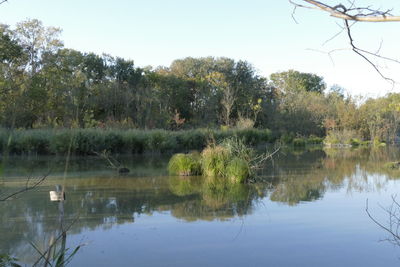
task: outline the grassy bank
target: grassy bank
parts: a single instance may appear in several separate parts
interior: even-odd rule
[[[153,130],[113,130],[91,129],[60,129],[16,130],[12,131],[0,129],[0,152],[14,154],[64,154],[70,151],[74,154],[83,155],[92,154],[94,150],[98,152],[105,150],[115,153],[135,154],[148,153],[159,153],[196,150],[201,150],[211,141],[220,142],[229,137],[236,136],[243,140],[247,145],[255,145],[267,142],[274,142],[275,138],[269,129],[221,130],[200,129],[179,131]]]

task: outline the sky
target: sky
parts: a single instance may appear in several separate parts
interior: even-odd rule
[[[296,21],[292,18],[293,6],[286,0],[112,0],[9,0],[0,6],[0,23],[7,24],[13,27],[18,22],[31,18],[39,19],[47,26],[55,26],[64,30],[61,37],[66,47],[86,52],[105,53],[134,60],[136,66],[169,66],[173,60],[188,57],[226,57],[250,62],[261,75],[268,77],[271,73],[293,69],[303,72],[314,73],[323,77],[329,87],[336,83],[344,88],[349,94],[370,97],[382,96],[388,93],[400,91],[400,86],[386,82],[365,60],[350,51],[347,36],[343,33],[327,43],[325,42],[341,30],[339,25],[342,21],[332,18],[328,14],[315,10],[297,9],[295,15]],[[359,47],[373,51],[380,49],[381,54],[394,58],[400,58],[400,22],[394,23],[358,23],[352,27],[354,38]],[[400,15],[400,0],[358,0],[358,4],[386,8],[394,8],[393,13]],[[400,64],[378,62],[384,73],[400,83]]]

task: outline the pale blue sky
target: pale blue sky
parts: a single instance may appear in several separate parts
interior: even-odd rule
[[[333,62],[328,55],[313,50],[329,51],[333,49],[349,48],[345,34],[323,46],[324,42],[340,30],[336,20],[321,12],[309,10],[298,10],[296,16],[299,24],[295,23],[291,16],[293,8],[286,0],[165,0],[116,0],[112,1],[98,0],[10,0],[0,7],[0,22],[14,26],[16,22],[31,18],[37,18],[47,26],[56,26],[63,29],[62,37],[66,47],[88,52],[105,53],[134,60],[137,66],[167,66],[175,59],[187,57],[222,56],[250,61],[260,73],[266,76],[274,72],[292,69],[315,73],[324,77],[329,85],[336,83],[344,87],[354,95],[361,94],[370,96],[381,95],[395,90],[376,73],[368,64],[348,50],[339,51],[332,54]],[[400,39],[400,23],[384,24],[359,24],[354,27],[354,36],[361,46],[376,50],[383,39],[383,52],[392,57],[400,58],[398,46]],[[358,0],[360,4],[395,8],[394,13],[400,14],[400,0],[384,0],[378,1]],[[400,66],[387,66],[387,71],[396,79],[400,72]]]

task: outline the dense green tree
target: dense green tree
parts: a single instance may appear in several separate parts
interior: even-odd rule
[[[270,78],[272,85],[278,89],[282,94],[296,93],[304,91],[311,92],[322,93],[326,89],[326,85],[322,77],[314,74],[308,73],[304,73],[293,70],[288,71],[275,73],[271,74]]]

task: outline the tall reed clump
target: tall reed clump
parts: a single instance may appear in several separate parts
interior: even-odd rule
[[[209,146],[203,150],[201,154],[202,162],[203,173],[205,176],[220,177],[224,177],[226,174],[226,170],[227,164],[232,157],[231,152],[225,147],[221,145],[214,146]]]
[[[173,156],[170,160],[168,166],[169,173],[172,175],[188,176],[195,175],[201,175],[202,171],[201,165],[200,154],[196,153],[192,153],[188,154],[178,153]]]
[[[242,139],[235,137],[231,138],[228,138],[218,145],[213,144],[209,145],[199,154],[175,154],[171,159],[168,166],[170,174],[187,175],[201,174],[207,177],[212,177],[225,179],[235,183],[244,183],[251,177],[254,175],[252,164],[256,158],[253,149],[246,146]]]

